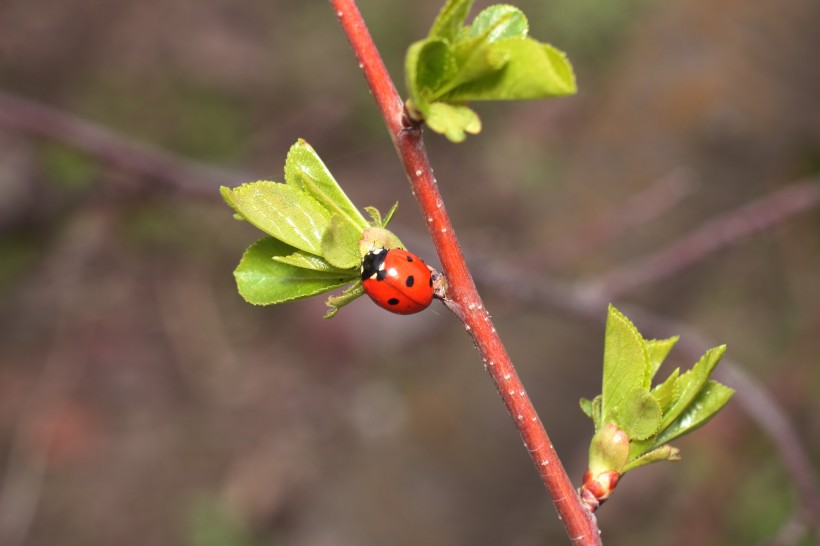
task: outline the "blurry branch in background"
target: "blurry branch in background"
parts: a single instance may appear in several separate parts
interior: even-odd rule
[[[223,171],[188,160],[142,143],[99,125],[46,105],[0,90],[0,127],[25,133],[34,136],[54,140],[124,171],[142,176],[175,190],[181,190],[190,195],[209,199],[218,194],[217,189],[220,183],[237,178],[238,173]]]
[[[662,176],[648,187],[628,198],[598,217],[585,222],[583,228],[570,236],[558,239],[546,258],[546,266],[552,268],[568,266],[592,254],[595,250],[616,239],[628,232],[649,222],[673,208],[697,188],[697,176],[690,168],[680,167]]]
[[[820,180],[806,180],[786,186],[772,194],[713,219],[659,251],[630,265],[618,268],[595,283],[573,284],[546,278],[535,280],[531,272],[512,270],[509,261],[477,260],[473,270],[476,280],[525,304],[603,324],[608,300],[633,289],[675,274],[701,261],[716,251],[820,206]],[[53,139],[118,167],[156,180],[183,194],[219,201],[216,182],[241,178],[243,174],[226,172],[154,149],[115,132],[47,106],[0,91],[0,126],[34,136]],[[720,380],[736,389],[736,396],[743,409],[772,441],[800,497],[803,514],[796,519],[818,528],[820,520],[820,490],[811,460],[787,415],[763,387],[746,373],[743,365],[725,358],[718,375]],[[681,333],[678,346],[696,357],[715,344],[690,328],[645,310],[624,305],[623,309],[646,332],[661,338]],[[12,495],[8,471],[0,492],[0,516],[4,511]],[[640,284],[624,281],[623,273],[630,270],[645,278]],[[9,469],[20,462],[16,440],[9,463]],[[613,218],[600,224],[630,226],[632,222]],[[0,538],[5,539],[5,527],[8,517],[3,516],[0,522]],[[674,256],[677,251],[686,253],[681,259]],[[647,190],[638,195],[653,195]]]
[[[638,288],[642,288],[667,278],[703,260],[710,255],[747,237],[763,231],[790,218],[817,208],[820,203],[820,181],[812,178],[787,185],[770,194],[706,222],[693,231],[681,237],[654,253],[616,268],[588,285],[588,290],[603,293],[610,301]]]
[[[105,245],[110,229],[111,215],[105,210],[86,209],[66,228],[33,280],[37,287],[37,305],[49,306],[48,315],[56,318],[51,336],[42,343],[45,348],[40,374],[21,409],[9,449],[5,470],[0,478],[0,543],[4,546],[18,546],[24,543],[37,510],[44,477],[49,463],[49,455],[55,439],[57,425],[48,422],[44,437],[37,443],[32,442],[32,434],[43,417],[59,415],[65,410],[85,368],[88,355],[70,348],[86,345],[76,343],[77,338],[87,337],[89,330],[95,330],[94,319],[82,306],[81,287],[101,247]]]

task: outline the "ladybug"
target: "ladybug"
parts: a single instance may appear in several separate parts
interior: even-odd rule
[[[397,314],[412,314],[422,311],[430,305],[433,297],[432,279],[431,272],[422,259],[403,249],[395,248],[388,249],[381,248],[370,251],[364,256],[361,267],[362,288],[374,302],[381,307]]]

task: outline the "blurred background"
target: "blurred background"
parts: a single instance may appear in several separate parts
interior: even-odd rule
[[[245,247],[261,235],[233,218],[215,188],[261,178],[281,181],[286,152],[299,136],[311,143],[355,202],[384,209],[401,201],[392,227],[417,254],[438,265],[399,163],[354,58],[327,2],[196,0],[1,0],[0,5],[0,543],[5,546],[142,545],[223,546],[508,545],[567,544],[565,532],[463,327],[439,303],[418,317],[391,316],[362,298],[325,322],[323,297],[263,309],[246,304],[236,293],[232,273]],[[490,311],[570,476],[579,484],[593,427],[576,402],[599,393],[605,299],[683,324],[713,344],[727,343],[736,368],[765,386],[801,441],[804,484],[776,438],[752,417],[755,406],[776,421],[765,404],[733,403],[704,429],[680,442],[682,463],[653,465],[629,475],[598,515],[606,545],[815,544],[805,500],[820,459],[820,218],[815,207],[820,166],[820,4],[814,0],[622,0],[520,0],[534,37],[566,50],[577,71],[580,92],[573,98],[513,104],[478,104],[485,131],[458,146],[428,132],[428,149],[447,205]],[[427,32],[440,2],[361,0],[360,7],[400,89],[404,49]],[[512,277],[538,286],[584,286],[563,305],[510,290]],[[663,335],[649,314],[633,316],[640,329]],[[672,364],[689,367],[696,356],[676,350]],[[674,264],[663,274],[643,257],[666,251],[654,266]],[[670,246],[699,229],[705,233],[688,246]]]

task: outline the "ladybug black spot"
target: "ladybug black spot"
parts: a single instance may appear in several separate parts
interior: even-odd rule
[[[414,284],[414,277],[413,275],[409,275],[405,281],[405,285],[409,288],[413,286]]]
[[[406,255],[406,258],[408,262],[412,262],[414,261],[412,257],[408,255],[407,257]]]
[[[432,276],[429,281],[429,284],[431,288],[433,285],[433,281]]]
[[[392,306],[398,305],[399,303],[399,299],[397,298],[390,298],[387,303]]]

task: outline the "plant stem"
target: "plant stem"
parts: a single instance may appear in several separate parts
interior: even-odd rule
[[[584,508],[527,394],[479,296],[439,192],[425,149],[420,128],[406,126],[403,121],[404,105],[369,33],[354,0],[330,0],[357,58],[384,119],[398,154],[404,166],[413,192],[418,202],[440,259],[448,285],[445,303],[463,323],[484,361],[485,366],[506,406],[552,499],[571,540],[575,545],[592,545],[601,544],[595,517]]]

